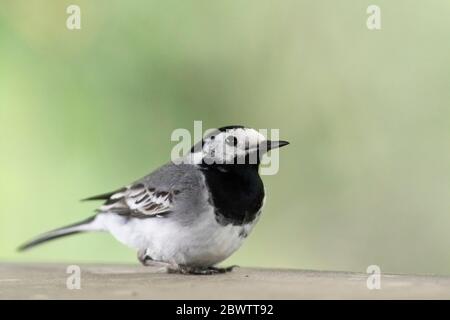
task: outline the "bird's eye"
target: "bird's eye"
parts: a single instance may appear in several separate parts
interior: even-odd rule
[[[237,146],[238,142],[237,138],[234,136],[228,136],[226,139],[226,143],[231,146]]]

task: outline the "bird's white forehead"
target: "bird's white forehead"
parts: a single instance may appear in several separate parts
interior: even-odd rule
[[[216,135],[216,138],[221,138],[225,139],[230,136],[233,136],[237,138],[239,142],[243,142],[243,141],[247,142],[251,144],[257,144],[261,142],[266,140],[265,136],[256,130],[251,128],[236,128],[232,129],[229,129]]]

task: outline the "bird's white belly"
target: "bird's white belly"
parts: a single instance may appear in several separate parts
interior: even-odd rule
[[[212,210],[203,213],[202,217],[198,217],[192,225],[184,226],[175,221],[163,217],[157,218],[141,219],[133,218],[129,219],[113,214],[104,214],[103,221],[105,228],[119,241],[137,250],[146,250],[147,255],[154,260],[172,263],[195,266],[211,266],[224,260],[239,248],[245,238],[250,232],[257,220],[242,226],[235,226],[231,225],[223,226],[217,223]]]

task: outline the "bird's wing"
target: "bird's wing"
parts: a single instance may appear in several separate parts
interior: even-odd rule
[[[177,164],[169,163],[152,172],[152,173],[138,180],[126,187],[115,191],[86,199],[87,200],[105,200],[104,204],[100,207],[99,212],[109,212],[131,217],[145,218],[163,216],[171,212],[174,214],[180,212],[196,212],[198,206],[203,204],[205,187],[203,174],[196,166],[185,164]]]
[[[162,216],[170,212],[173,205],[174,196],[180,192],[177,190],[158,190],[157,188],[148,186],[142,183],[137,183],[109,194],[104,194],[105,198],[96,197],[88,198],[93,200],[104,199],[107,201],[99,208],[99,212],[111,212],[121,215],[139,218],[146,218]]]

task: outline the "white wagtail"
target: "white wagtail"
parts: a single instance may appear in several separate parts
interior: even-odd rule
[[[220,268],[214,266],[224,260],[237,250],[259,219],[265,196],[264,187],[258,171],[261,157],[267,151],[287,145],[287,141],[271,141],[255,130],[241,126],[229,126],[218,129],[207,135],[192,148],[190,152],[179,161],[170,162],[139,180],[119,190],[85,199],[105,201],[94,216],[84,221],[48,232],[21,246],[18,250],[25,250],[49,240],[81,232],[94,231],[108,231],[119,241],[137,250],[139,260],[143,265],[164,266],[169,271],[182,273],[205,274],[221,273],[232,270],[232,267]]]

